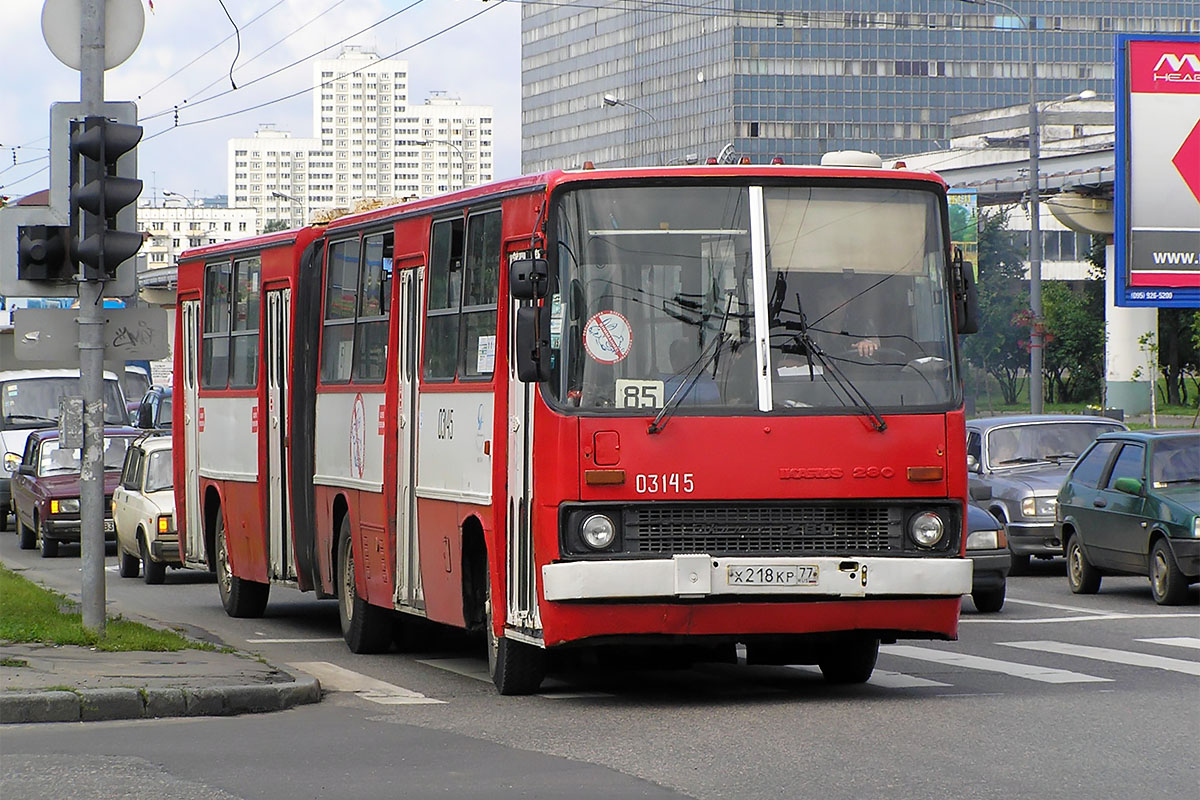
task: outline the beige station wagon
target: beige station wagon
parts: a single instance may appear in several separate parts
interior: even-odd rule
[[[136,578],[142,571],[146,584],[159,584],[164,581],[167,567],[178,567],[181,563],[174,511],[172,452],[170,436],[153,435],[139,438],[128,450],[118,485],[113,493],[112,510],[116,527],[120,576]]]

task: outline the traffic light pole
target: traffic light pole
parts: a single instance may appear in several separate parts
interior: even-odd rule
[[[79,292],[79,313],[80,385],[84,403],[84,445],[82,453],[80,506],[82,579],[81,595],[83,624],[86,628],[103,636],[106,628],[105,537],[103,528],[104,514],[104,464],[103,360],[104,350],[103,281],[89,277],[86,270],[76,262]],[[102,114],[104,95],[105,42],[105,0],[83,0],[81,22],[81,76],[80,99],[86,117]],[[106,221],[95,215],[80,212],[80,239],[101,231]]]

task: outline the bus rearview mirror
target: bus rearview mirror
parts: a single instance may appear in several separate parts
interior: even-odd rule
[[[525,382],[540,382],[549,378],[549,341],[540,336],[539,308],[526,306],[517,308],[515,336],[515,361],[518,380]]]
[[[510,293],[513,298],[521,300],[539,299],[545,297],[548,291],[549,281],[549,271],[547,261],[543,258],[516,259],[509,264],[509,275]]]

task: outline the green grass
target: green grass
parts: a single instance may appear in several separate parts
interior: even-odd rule
[[[105,636],[101,636],[83,627],[81,615],[65,597],[35,584],[0,565],[0,640],[94,647],[104,651],[177,651],[185,649],[214,650],[212,645],[191,640],[173,631],[156,629],[117,617],[107,620]]]

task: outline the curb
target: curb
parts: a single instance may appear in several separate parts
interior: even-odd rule
[[[73,691],[16,692],[0,694],[0,724],[67,722],[174,717],[223,716],[280,711],[298,705],[320,702],[321,696],[320,681],[310,677],[289,682],[260,685],[210,687],[195,689],[155,688],[88,689]]]

